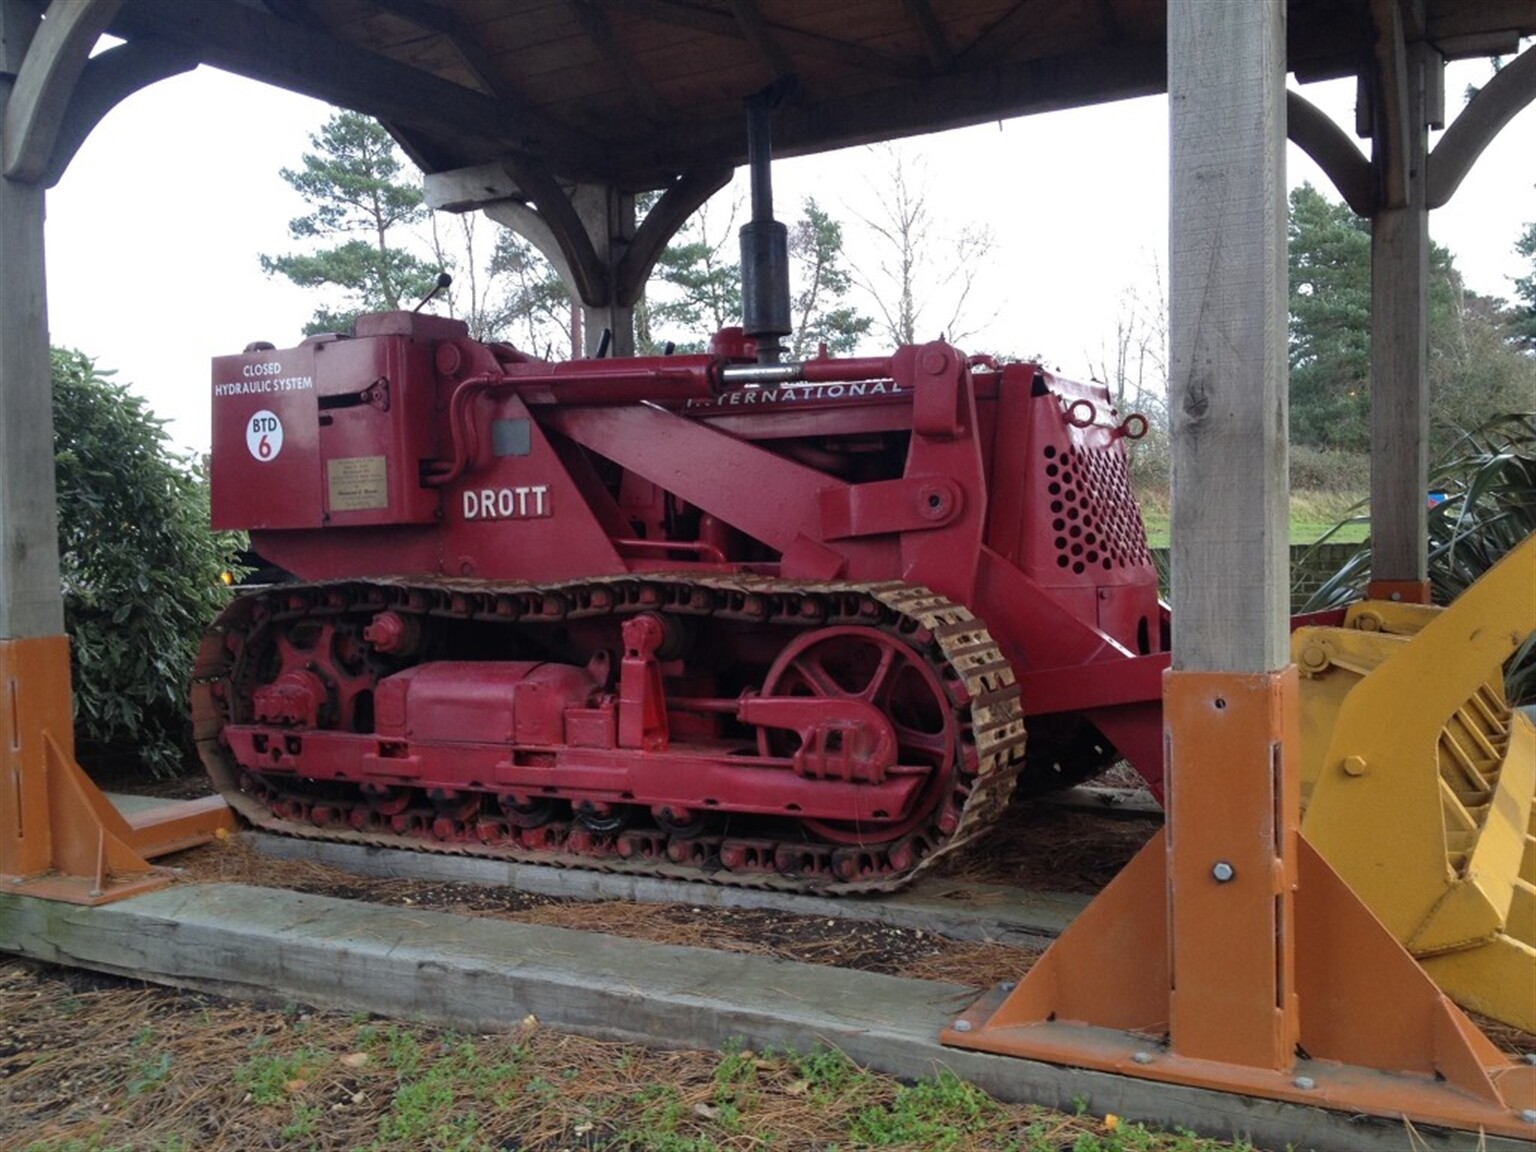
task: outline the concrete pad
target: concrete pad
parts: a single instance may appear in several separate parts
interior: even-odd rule
[[[920,1078],[945,1068],[1005,1100],[1028,1100],[1068,1111],[1083,1103],[1090,1111],[1274,1147],[1396,1152],[1409,1138],[1400,1123],[943,1048],[936,1042],[937,1031],[974,997],[958,985],[902,979],[744,955],[660,945],[555,928],[366,904],[239,885],[184,885],[102,908],[79,908],[0,892],[0,948],[40,960],[242,997],[289,1001],[440,1023],[480,1032],[511,1028],[529,1014],[558,1029],[661,1047],[716,1048],[733,1039],[760,1048],[834,1045],[860,1064],[905,1078]],[[1469,1148],[1468,1135],[1417,1127],[1414,1146],[1429,1149]],[[1488,1138],[1477,1145],[1492,1152],[1536,1151],[1536,1142]]]
[[[110,792],[103,794],[118,812],[126,818],[164,806],[167,802],[161,798],[131,794]]]
[[[759,909],[821,917],[871,921],[968,940],[984,940],[1043,948],[1085,907],[1091,897],[1070,893],[1038,893],[995,884],[964,883],[940,878],[924,878],[902,892],[876,897],[821,897],[679,880],[516,863],[484,858],[382,848],[247,832],[243,842],[270,857],[320,863],[366,877],[472,883],[513,888],[526,893],[582,900],[620,900],[641,903],[674,903],[697,907]]]

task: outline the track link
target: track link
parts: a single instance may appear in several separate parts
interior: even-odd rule
[[[202,642],[192,688],[195,736],[205,765],[219,791],[246,820],[261,829],[292,836],[790,891],[842,894],[875,893],[900,888],[945,856],[982,835],[1008,805],[1024,760],[1024,722],[1012,669],[983,624],[964,607],[926,589],[900,583],[802,583],[749,575],[666,574],[593,579],[539,587],[450,580],[410,581],[391,579],[281,585],[239,598],[223,613]],[[219,732],[248,706],[261,657],[289,621],[377,612],[384,609],[436,618],[543,626],[598,616],[657,611],[808,629],[855,622],[899,637],[939,672],[961,732],[961,753],[949,793],[940,799],[925,826],[887,843],[848,845],[794,838],[670,835],[660,829],[598,833],[573,822],[551,822],[526,830],[496,819],[452,820],[419,805],[397,817],[393,826],[352,827],[348,803],[307,791],[303,781],[257,776],[235,763]]]

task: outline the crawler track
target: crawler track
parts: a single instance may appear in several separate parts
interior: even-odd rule
[[[887,891],[901,887],[949,852],[980,837],[1007,805],[1024,762],[1024,724],[1011,668],[983,625],[964,608],[926,590],[897,582],[807,584],[747,575],[621,576],[542,587],[463,581],[353,581],[280,586],[240,598],[223,613],[202,644],[193,687],[194,723],[201,755],[219,791],[256,827],[294,836],[783,890],[843,894]],[[236,764],[220,734],[225,724],[249,719],[251,698],[279,634],[301,620],[324,620],[356,626],[386,608],[398,614],[485,628],[541,629],[650,610],[708,620],[721,627],[774,628],[789,634],[852,624],[895,636],[939,675],[960,734],[960,753],[944,789],[918,826],[885,842],[847,843],[821,837],[792,819],[768,820],[747,834],[671,834],[657,827],[598,832],[572,818],[523,827],[502,817],[488,793],[485,804],[448,814],[433,808],[426,794],[403,797],[382,823],[362,792],[276,774],[262,775]]]

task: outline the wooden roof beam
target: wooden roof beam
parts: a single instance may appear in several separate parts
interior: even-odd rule
[[[410,161],[424,172],[445,166],[455,166],[463,160],[450,157],[451,149],[446,149],[441,142],[431,137],[430,133],[378,117],[379,123],[390,133]],[[315,11],[308,0],[264,0],[266,8],[276,17],[328,37],[334,34],[332,29]],[[387,10],[389,0],[374,0],[379,10]],[[433,7],[431,11],[442,11]]]
[[[858,45],[765,21],[776,42],[793,55],[804,55],[828,60],[846,67],[909,79],[929,75],[925,62],[895,57]],[[700,7],[682,0],[626,0],[626,12],[660,23],[669,23],[737,40],[746,40],[735,16],[715,9]]]
[[[664,101],[631,56],[618,42],[606,13],[596,0],[567,0],[568,6],[582,27],[587,37],[600,52],[608,66],[621,77],[647,117],[658,124],[668,121],[670,113]]]
[[[657,259],[682,225],[710,196],[729,183],[735,169],[728,161],[704,161],[674,177],[634,233],[609,280],[608,270],[572,201],[572,194],[546,173],[512,161],[500,161],[461,170],[427,175],[425,182],[427,204],[434,208],[460,212],[482,209],[492,219],[524,235],[555,265],[568,289],[590,306],[611,302],[630,307],[639,299]]]
[[[775,39],[755,0],[733,0],[733,12],[743,37],[756,53],[767,69],[771,79],[796,74],[796,68],[791,58]]]
[[[1460,3],[1437,6],[1429,16],[1424,31],[1425,36],[1437,45],[1443,40],[1472,35],[1490,35],[1499,32],[1517,37],[1530,34],[1536,26],[1536,0],[1478,0],[1478,4]]]
[[[473,30],[454,13],[424,0],[371,0],[376,10],[396,17],[430,35],[445,38],[460,58],[482,91],[501,100],[529,120],[536,121],[541,116],[522,96],[499,81]],[[425,172],[455,167],[463,163],[463,156],[456,156],[429,132],[411,128],[393,120],[380,120],[412,161]],[[308,7],[309,0],[265,0],[276,14],[330,31]]]
[[[959,63],[968,69],[995,63],[1006,57],[1018,42],[1028,37],[1045,17],[1058,9],[1057,0],[1021,0],[1014,8],[977,36],[975,40],[959,53]]]
[[[330,28],[315,12],[306,0],[264,0],[266,8],[276,17],[308,28],[314,31],[330,34]]]
[[[930,0],[901,0],[910,20],[917,30],[935,70],[939,72],[947,72],[954,66],[955,54],[949,43],[943,27],[935,15]]]
[[[362,112],[410,128],[423,129],[444,142],[491,143],[500,151],[512,149],[553,156],[566,163],[585,167],[598,166],[599,160],[579,137],[524,108],[399,63],[381,55],[236,4],[187,4],[174,0],[135,0],[121,9],[107,31],[129,41],[150,36],[193,47],[203,63]]]
[[[1166,87],[1165,59],[1159,45],[1107,47],[1086,61],[1046,59],[988,69],[933,76],[922,86],[900,86],[838,99],[784,105],[773,114],[775,156],[803,155],[831,147],[841,147],[995,121],[999,119],[1157,93]],[[649,161],[655,169],[677,171],[713,158],[745,162],[744,135],[740,118],[720,118],[674,130],[665,140],[639,139],[613,149],[613,170],[629,171]]]
[[[536,115],[521,93],[514,91],[497,78],[496,70],[485,52],[475,31],[455,13],[423,0],[371,0],[379,10],[395,16],[425,31],[441,35],[450,42],[472,74],[485,91],[515,107],[522,109],[524,115]]]

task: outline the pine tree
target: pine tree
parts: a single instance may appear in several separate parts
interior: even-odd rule
[[[1516,296],[1518,301],[1512,326],[1516,342],[1526,350],[1536,352],[1536,222],[1532,222],[1515,244],[1516,253],[1532,261],[1529,275],[1515,279]]]
[[[719,329],[742,323],[741,268],[736,256],[735,207],[733,202],[723,227],[714,227],[720,213],[716,206],[713,219],[708,203],[692,216],[659,258],[651,277],[666,287],[653,299],[648,298],[646,311],[647,333],[652,326],[680,330],[684,338],[675,345],[682,351],[702,351],[709,336]]]
[[[792,277],[797,285],[792,301],[792,315],[795,326],[790,347],[790,359],[801,360],[813,354],[821,343],[834,355],[852,352],[861,336],[867,333],[874,322],[844,300],[853,287],[852,273],[843,264],[843,234],[841,224],[819,208],[814,198],[807,198],[802,205],[803,216],[790,231],[789,244]]]
[[[694,215],[659,259],[651,281],[660,291],[649,293],[637,309],[637,347],[654,352],[653,326],[682,334],[674,345],[682,351],[700,351],[713,331],[742,323],[741,275],[733,206],[721,228],[717,207],[712,221],[709,206]],[[792,336],[787,346],[791,360],[811,356],[823,342],[831,353],[849,353],[873,323],[845,300],[855,283],[844,263],[842,225],[821,209],[812,197],[802,203],[803,216],[789,227]]]
[[[1368,223],[1343,204],[1330,201],[1309,184],[1291,192],[1290,249],[1290,436],[1296,444],[1358,452],[1370,447],[1370,373],[1371,241]],[[1429,255],[1428,326],[1430,404],[1433,423],[1430,449],[1437,452],[1463,432],[1499,414],[1536,404],[1536,364],[1511,346],[1512,317],[1495,302],[1466,291],[1449,250],[1431,242]]]
[[[392,136],[372,118],[350,111],[338,111],[310,139],[311,150],[303,155],[301,169],[281,169],[281,177],[303,197],[313,210],[290,221],[290,235],[296,240],[332,241],[330,246],[311,251],[260,257],[262,268],[270,274],[279,274],[304,287],[330,286],[340,290],[340,307],[319,307],[305,332],[348,331],[359,313],[396,310],[413,304],[432,290],[438,269],[404,248],[400,232],[427,219],[420,188],[402,179],[402,161]]]
[[[1368,223],[1342,204],[1332,202],[1308,183],[1291,191],[1289,235],[1289,336],[1291,440],[1299,444],[1357,450],[1369,445],[1370,369],[1371,240]]]

